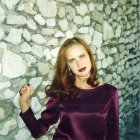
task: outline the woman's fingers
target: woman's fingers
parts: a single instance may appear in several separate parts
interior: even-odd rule
[[[30,84],[27,83],[26,85],[25,83],[24,87],[23,85],[19,92],[21,97],[23,95],[26,94],[31,94],[31,88]]]

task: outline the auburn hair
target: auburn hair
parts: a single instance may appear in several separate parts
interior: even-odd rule
[[[77,89],[74,84],[75,82],[75,75],[70,71],[69,71],[66,59],[66,52],[68,48],[76,44],[81,44],[85,49],[87,51],[91,61],[91,69],[90,73],[91,73],[90,77],[87,79],[87,83],[92,86],[95,87],[97,87],[98,86],[100,82],[98,81],[96,75],[97,77],[97,69],[93,55],[92,51],[91,50],[89,45],[82,39],[78,37],[72,37],[74,38],[70,38],[65,41],[64,42],[61,46],[59,50],[57,58],[54,69],[54,77],[51,84],[52,85],[46,86],[45,91],[47,96],[67,97],[78,96]]]

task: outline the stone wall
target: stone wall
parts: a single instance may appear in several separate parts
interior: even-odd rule
[[[0,3],[0,140],[34,140],[27,129],[19,116],[18,93],[19,89],[24,83],[29,82],[33,85],[35,92],[31,102],[31,107],[36,106],[33,111],[38,119],[40,115],[40,112],[44,109],[46,101],[44,90],[45,86],[50,83],[52,78],[54,65],[60,45],[64,39],[74,36],[78,36],[86,40],[91,47],[97,64],[98,72],[98,76],[103,82],[107,82],[119,88],[120,112],[120,136],[122,140],[126,132],[126,126],[131,123],[133,116],[133,112],[138,110],[139,105],[138,104],[139,97],[138,92],[139,78],[140,70],[139,63],[140,54],[138,44],[139,44],[138,39],[139,32],[138,31],[138,0],[83,0],[37,0],[1,0]],[[39,140],[50,140],[52,135],[55,130],[55,126],[52,126],[47,134]]]

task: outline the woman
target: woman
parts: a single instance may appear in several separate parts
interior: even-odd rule
[[[29,105],[29,101],[33,93],[33,87],[29,84],[24,85],[20,90],[19,104],[20,104],[21,111],[20,115],[23,120],[30,131],[33,137],[37,138],[40,137],[46,133],[50,126],[60,120],[60,122],[56,131],[53,136],[53,140],[119,140],[119,117],[118,113],[119,111],[118,96],[118,92],[117,88],[111,85],[106,83],[102,84],[98,81],[96,77],[97,71],[95,63],[92,52],[88,44],[83,40],[77,37],[73,37],[65,41],[60,48],[57,59],[55,67],[55,71],[54,76],[52,83],[49,88],[46,86],[46,93],[49,97],[49,101],[47,103],[46,108],[41,114],[41,118],[37,120],[34,116],[33,112]]]

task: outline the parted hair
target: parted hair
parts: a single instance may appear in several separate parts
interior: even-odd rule
[[[74,86],[75,80],[75,76],[69,69],[67,63],[66,56],[66,52],[68,48],[76,44],[79,44],[83,46],[88,53],[89,56],[91,61],[91,67],[90,76],[87,80],[87,83],[92,86],[95,87],[97,87],[98,86],[100,82],[97,79],[97,69],[96,65],[91,48],[90,47],[84,40],[78,37],[72,37],[74,38],[70,38],[65,41],[64,42],[61,46],[59,50],[57,58],[54,69],[54,76],[51,85],[47,86],[46,85],[45,91],[47,96],[67,97],[77,96],[78,95],[77,92],[75,85]]]

